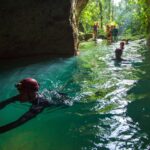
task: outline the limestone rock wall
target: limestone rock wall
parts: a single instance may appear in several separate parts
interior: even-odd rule
[[[45,55],[52,55],[63,56],[74,55],[78,47],[78,39],[77,32],[78,34],[77,23],[77,16],[79,16],[79,13],[85,4],[87,0],[23,0],[25,1],[19,0],[1,0],[0,3],[0,58],[12,58],[23,57],[32,56],[30,57]]]
[[[148,36],[147,36],[147,44],[150,47],[150,14],[149,13],[147,15],[148,16],[148,20],[147,21],[148,21],[148,27],[147,27]],[[146,0],[146,3],[150,7],[150,1],[149,0]],[[148,12],[149,12],[149,11]]]
[[[71,14],[71,18],[70,16],[71,21],[70,21],[72,25],[73,31],[74,42],[75,52],[78,50],[79,42],[78,26],[78,22],[79,24],[78,20],[81,12],[84,8],[88,2],[90,0],[72,0],[72,5]]]

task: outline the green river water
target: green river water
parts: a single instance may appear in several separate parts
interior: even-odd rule
[[[4,100],[7,98],[17,94],[17,90],[14,88],[14,84],[20,80],[27,77],[32,77],[38,80],[40,84],[40,93],[44,94],[49,98],[50,96],[46,90],[55,90],[63,92],[69,95],[74,105],[65,108],[60,106],[47,108],[39,115],[26,123],[10,131],[0,135],[0,150],[146,150],[150,149],[150,91],[150,51],[146,48],[144,40],[136,40],[138,41],[133,41],[126,45],[123,56],[128,61],[118,62],[112,60],[115,48],[118,47],[119,43],[117,43],[107,46],[101,41],[97,44],[90,42],[81,44],[81,49],[80,56],[69,58],[60,58],[49,60],[43,60],[37,63],[33,63],[21,61],[16,62],[12,70],[11,64],[6,67],[1,67],[0,80],[0,101]],[[3,109],[0,110],[0,126],[1,126],[17,119],[29,109],[30,105],[29,103],[21,104],[18,102],[9,105]]]

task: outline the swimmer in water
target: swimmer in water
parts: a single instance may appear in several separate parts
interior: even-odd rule
[[[121,58],[121,57],[123,53],[124,46],[124,42],[120,42],[120,48],[116,48],[115,53],[115,60],[120,61],[125,60]]]
[[[27,112],[17,120],[15,121],[0,127],[0,133],[3,133],[8,131],[24,123],[33,118],[43,111],[45,109],[43,108],[49,107],[54,105],[57,106],[64,105],[66,106],[70,103],[66,103],[67,99],[68,100],[70,99],[63,93],[56,92],[51,92],[53,95],[54,100],[52,101],[50,101],[43,96],[38,93],[39,88],[39,84],[38,83],[35,79],[31,78],[25,78],[15,85],[16,87],[19,92],[19,94],[4,101],[0,102],[0,109],[4,108],[6,106],[11,103],[18,101],[22,103],[24,102],[28,102],[32,104],[31,107],[28,112]]]

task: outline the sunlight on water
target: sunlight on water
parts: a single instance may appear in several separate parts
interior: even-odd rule
[[[149,98],[150,82],[149,78],[150,68],[148,57],[149,53],[146,48],[144,40],[134,41],[125,46],[123,57],[127,60],[120,62],[116,62],[111,58],[114,58],[114,51],[120,42],[107,46],[101,41],[96,45],[93,43],[83,43],[81,46],[80,56],[69,58],[60,58],[51,60],[47,60],[37,63],[25,65],[9,70],[4,69],[0,75],[0,82],[2,86],[0,88],[0,99],[3,100],[18,93],[13,84],[26,77],[32,77],[38,80],[40,84],[40,93],[50,100],[53,100],[52,96],[55,91],[64,93],[71,99],[67,102],[70,107],[65,108],[61,106],[47,108],[35,118],[29,121],[23,125],[4,134],[0,134],[0,150],[16,150],[20,149],[31,150],[51,150],[97,150],[95,149],[123,150],[148,149],[149,143],[150,106]],[[27,104],[13,103],[1,110],[0,111],[0,126],[15,120],[23,114],[30,108],[30,104],[26,103]]]

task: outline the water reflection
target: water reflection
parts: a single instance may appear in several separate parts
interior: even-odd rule
[[[145,135],[144,145],[147,145],[147,148],[142,147],[144,148],[142,149],[149,149],[149,142],[150,132],[149,128],[150,124],[150,97],[149,90],[150,92],[150,80],[149,76],[150,72],[149,67],[149,58],[147,57],[149,54],[148,50],[144,47],[141,50],[142,57],[140,57],[137,59],[142,58],[143,60],[142,64],[139,59],[136,64],[134,61],[133,65],[136,69],[137,71],[137,75],[139,79],[129,91],[127,92],[130,102],[127,107],[127,116],[130,116],[131,118],[130,124],[136,124],[138,128],[139,128],[138,133],[142,132],[146,134]],[[149,137],[146,136],[148,135]]]
[[[85,49],[82,49],[80,56],[74,58],[62,59],[56,60],[52,62],[47,61],[42,63],[29,65],[25,67],[17,69],[12,72],[3,72],[6,76],[4,77],[0,75],[1,79],[0,80],[4,87],[0,87],[4,97],[10,96],[10,95],[15,93],[12,87],[8,86],[4,81],[8,81],[9,83],[16,82],[16,75],[20,78],[31,75],[37,79],[41,84],[41,92],[43,91],[55,89],[62,92],[66,93],[75,101],[73,106],[66,109],[58,108],[47,109],[35,119],[24,126],[15,130],[7,135],[2,136],[5,137],[5,141],[0,141],[0,148],[3,150],[2,145],[4,145],[5,149],[10,149],[9,145],[15,150],[20,149],[23,145],[22,143],[29,145],[26,137],[31,135],[32,145],[27,147],[27,150],[31,150],[36,147],[37,150],[43,149],[47,150],[51,149],[58,150],[58,149],[73,150],[82,149],[80,150],[105,149],[115,150],[136,149],[148,149],[149,143],[149,137],[146,135],[149,134],[148,127],[146,124],[149,111],[149,102],[147,101],[149,96],[149,61],[147,58],[143,63],[143,58],[148,57],[148,54],[145,55],[145,48],[143,44],[139,43],[139,41],[135,41],[129,43],[126,47],[123,58],[125,58],[130,61],[117,63],[112,60],[111,59],[114,54],[114,50],[118,43],[114,45],[107,46],[102,43],[98,43],[93,47],[94,43],[85,45]],[[13,145],[8,143],[13,143],[14,139],[20,139],[20,143]],[[24,107],[16,107],[18,104],[12,106],[13,111],[17,111],[16,108],[22,109]],[[7,96],[5,90],[11,89],[11,92]],[[10,114],[10,109],[5,111]],[[12,117],[6,115],[9,119]],[[129,101],[135,101],[130,103],[128,103]],[[139,120],[140,115],[142,119]],[[139,125],[143,123],[145,125]],[[143,108],[145,109],[143,113]]]

